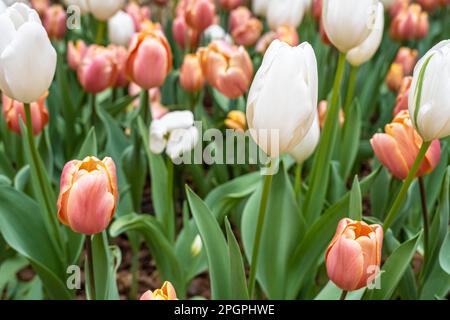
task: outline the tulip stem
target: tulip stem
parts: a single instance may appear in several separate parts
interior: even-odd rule
[[[252,300],[253,297],[256,279],[256,273],[259,253],[261,236],[264,224],[269,194],[270,192],[273,175],[267,174],[264,178],[264,182],[261,199],[258,216],[255,238],[253,246],[252,256],[250,268],[249,280],[248,284],[249,290],[249,296]]]
[[[95,128],[96,116],[96,94],[92,94],[90,98],[91,117],[91,126],[94,126]]]
[[[302,165],[301,163],[297,163],[295,169],[295,181],[294,188],[296,199],[299,199],[300,197],[301,192],[302,176]]]
[[[150,111],[149,98],[149,94],[148,90],[144,89],[141,90],[140,99],[140,108],[141,108],[140,112],[145,124],[148,125],[149,125],[151,121],[150,118],[151,118]]]
[[[417,156],[411,168],[407,177],[404,181],[400,191],[395,200],[384,222],[383,226],[384,232],[391,226],[395,219],[403,202],[409,188],[414,179],[427,152],[432,142],[424,142],[421,147]]]
[[[351,66],[350,70],[349,79],[346,98],[344,106],[344,114],[347,115],[350,109],[354,96],[356,85],[357,76],[359,68],[354,66]]]
[[[348,291],[344,290],[342,290],[342,292],[340,296],[340,299],[338,300],[345,300],[348,293]]]
[[[96,44],[101,45],[103,44],[104,37],[106,29],[106,21],[98,21],[97,31],[96,36]]]
[[[96,300],[95,284],[94,269],[93,263],[92,246],[92,237],[90,236],[86,236],[85,244],[86,246],[87,266],[88,266],[89,280],[88,279],[89,285],[89,293],[90,300]]]
[[[422,177],[418,177],[419,182],[419,186],[421,199],[422,211],[423,222],[424,232],[424,260],[428,257],[429,243],[429,217],[427,205],[426,194],[425,186],[424,181]]]

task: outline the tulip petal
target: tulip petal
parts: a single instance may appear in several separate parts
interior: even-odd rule
[[[386,166],[395,177],[402,180],[406,178],[408,174],[409,170],[408,166],[399,150],[396,141],[392,137],[387,134],[378,133],[374,135],[370,142],[375,153],[375,154],[382,164]]]

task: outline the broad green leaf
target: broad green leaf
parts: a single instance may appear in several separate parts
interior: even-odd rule
[[[450,275],[450,232],[448,232],[442,245],[439,256],[439,261],[440,265],[445,272]]]
[[[349,216],[350,218],[354,220],[361,221],[362,219],[362,202],[361,191],[358,178],[359,177],[355,176],[350,194]]]
[[[341,175],[345,180],[350,174],[357,155],[359,145],[361,130],[361,117],[360,104],[357,98],[353,104],[350,111],[346,116],[343,131],[342,138],[342,142],[340,146],[340,153]]]
[[[98,152],[97,151],[97,141],[95,133],[95,129],[92,127],[89,131],[79,151],[78,150],[78,154],[77,158],[81,160],[88,156],[97,156]]]
[[[314,299],[315,300],[339,300],[342,293],[342,289],[338,288],[332,281],[329,281],[326,285]],[[361,289],[355,291],[349,292],[348,293],[346,297],[346,300],[360,300],[363,295],[365,291],[365,287]]]
[[[379,175],[375,181],[373,187],[370,191],[371,211],[372,215],[376,217],[381,220],[386,213],[390,194],[390,188],[391,176],[385,167],[383,167]]]
[[[16,280],[16,275],[20,270],[24,268],[29,264],[27,260],[23,257],[18,255],[6,260],[0,264],[0,292],[3,292],[5,288],[12,280]]]

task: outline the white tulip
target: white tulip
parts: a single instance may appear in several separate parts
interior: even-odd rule
[[[89,10],[87,2],[87,0],[64,0],[64,2],[68,7],[71,6],[75,6],[79,8],[81,13],[87,13]]]
[[[153,153],[159,154],[166,150],[166,154],[174,161],[187,152],[191,151],[197,144],[199,139],[198,128],[194,126],[194,114],[190,111],[175,111],[167,114],[161,118],[153,121],[150,127],[150,148]]]
[[[319,118],[317,112],[314,120],[313,124],[308,132],[298,145],[294,147],[292,151],[289,152],[296,162],[300,164],[307,160],[314,152],[319,142],[320,138],[320,131]]]
[[[14,99],[26,103],[36,102],[49,88],[54,77],[56,66],[56,52],[52,45],[36,11],[21,3],[17,3],[10,7],[0,15],[0,89],[8,96]]]
[[[0,14],[4,12],[5,11],[7,7],[2,0],[0,0]]]
[[[287,25],[295,28],[299,26],[302,21],[304,15],[306,10],[306,5],[305,0],[279,0],[275,1],[270,1],[267,12],[267,21],[271,29],[275,29],[280,26]]]
[[[384,25],[384,11],[383,4],[379,3],[378,6],[377,14],[375,23],[371,32],[364,42],[359,45],[359,46],[352,49],[348,52],[346,58],[349,63],[354,66],[359,66],[370,60],[374,55],[378,49],[381,43],[383,35]]]
[[[322,19],[326,33],[332,44],[342,52],[345,53],[363,43],[369,35],[374,26],[378,9],[378,0],[323,0]]]
[[[441,42],[428,51],[424,57],[418,62],[414,70],[413,80],[409,94],[409,112],[415,127],[425,141],[429,141],[446,137],[450,135],[450,40],[446,40]],[[422,75],[423,77],[422,88],[421,92],[418,91],[419,81]],[[418,100],[420,94],[420,102]]]
[[[130,40],[132,36],[135,32],[134,22],[130,15],[125,12],[121,10],[121,11],[117,12],[113,17],[108,20],[108,33],[111,43],[123,46],[128,46]]]
[[[253,0],[252,3],[252,9],[254,14],[263,17],[265,17],[267,14],[268,7],[271,0]]]
[[[107,20],[116,14],[125,4],[125,0],[86,0],[89,11],[99,20],[103,21]]]
[[[256,74],[249,92],[247,104],[247,119],[250,133],[255,141],[265,153],[272,157],[277,157],[282,153],[291,151],[306,135],[311,127],[317,110],[318,86],[317,61],[313,50],[309,43],[305,42],[295,48],[278,40],[274,40],[265,53],[262,64]]]
[[[232,38],[220,25],[214,24],[204,30],[203,35],[205,39],[209,42],[215,41],[218,40],[223,40],[230,44],[234,43],[233,42]]]
[[[193,241],[191,245],[191,253],[194,258],[200,254],[203,247],[203,244],[200,235],[197,234]]]
[[[7,7],[11,6],[16,3],[23,3],[29,6],[30,6],[30,2],[27,0],[3,0],[3,1],[6,6]],[[1,3],[2,0],[0,0]]]

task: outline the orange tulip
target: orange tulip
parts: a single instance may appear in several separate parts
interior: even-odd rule
[[[130,43],[129,54],[127,65],[127,73],[130,79],[144,89],[148,89],[161,86],[172,68],[172,54],[169,43],[161,30],[156,26],[151,28],[147,28],[133,36]]]
[[[377,274],[381,261],[381,256],[383,237],[383,231],[381,225],[369,225],[362,221],[354,221],[348,218],[344,218],[339,223],[335,235],[328,247],[325,258],[328,276],[335,285],[343,290],[352,291],[365,287],[371,279],[374,279]]]
[[[213,0],[185,0],[183,5],[185,10],[185,15],[186,21],[191,28],[195,29],[200,32],[204,31],[207,28],[214,23],[215,17],[215,6]]]
[[[46,9],[43,20],[43,25],[47,32],[50,38],[59,39],[63,39],[66,31],[66,20],[67,16],[63,6],[57,4],[53,5]]]
[[[75,232],[88,235],[99,233],[106,229],[110,222],[114,214],[118,201],[118,189],[115,163],[111,158],[107,157],[101,161],[95,157],[90,156],[81,161],[77,160],[72,160],[65,165],[61,175],[60,186],[60,192],[57,204],[58,210],[58,217],[60,222],[68,226]]]
[[[223,94],[229,98],[237,98],[243,95],[249,89],[253,75],[253,67],[252,62],[246,50],[242,47],[233,46],[224,41],[214,41],[206,48],[201,48],[199,51],[202,69],[206,79],[209,83]]]
[[[244,112],[236,110],[235,110],[228,112],[227,118],[225,121],[226,128],[233,129],[240,132],[244,132],[247,126],[246,120],[246,116]]]
[[[291,46],[297,46],[299,43],[299,39],[297,31],[294,27],[290,26],[280,26],[274,31],[270,31],[266,33],[261,37],[257,43],[255,49],[259,53],[263,55],[273,40],[277,39],[290,45]]]
[[[180,81],[182,88],[189,92],[196,92],[200,90],[204,86],[205,80],[201,68],[199,56],[198,54],[189,54],[184,57],[184,60],[180,70]]]
[[[140,299],[141,300],[178,300],[176,294],[176,292],[173,286],[170,282],[167,281],[166,280],[161,288],[154,291],[149,290],[142,295]]]
[[[417,156],[423,141],[421,137],[413,127],[408,110],[404,110],[397,114],[391,123],[385,126],[385,133],[376,133],[370,141],[375,154],[382,164],[388,168],[392,175],[401,180],[406,178]],[[440,144],[439,140],[434,140],[426,154],[424,159],[417,174],[418,177],[430,173],[438,164],[440,160]]]
[[[253,17],[249,9],[243,6],[238,8],[231,11],[229,19],[229,25],[232,36],[235,41],[237,45],[251,46],[255,44],[260,36],[263,29],[263,25],[258,19]]]
[[[2,109],[4,118],[9,129],[17,133],[17,134],[21,134],[21,131],[19,118],[21,118],[24,123],[26,122],[26,117],[25,113],[24,104],[18,101],[14,100],[3,94],[2,99]],[[48,94],[46,93],[36,102],[30,104],[31,118],[32,122],[33,134],[38,135],[43,129],[47,124],[49,120],[49,115],[47,110],[45,106],[45,101]]]

